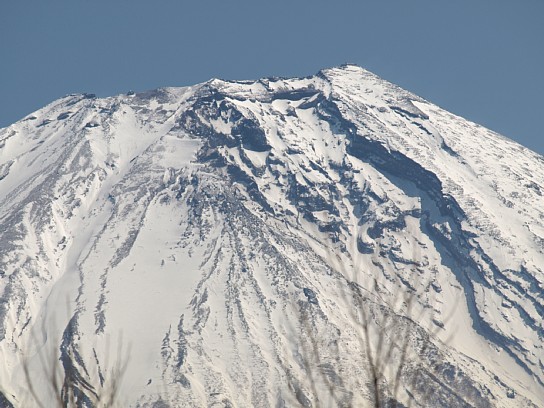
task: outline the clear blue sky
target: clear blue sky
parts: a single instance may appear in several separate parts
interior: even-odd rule
[[[133,89],[137,91],[164,86],[182,86],[201,82],[213,77],[233,79],[253,79],[265,76],[307,76],[322,68],[349,62],[356,63],[393,82],[455,113],[477,122],[544,154],[544,0],[271,0],[0,0],[0,127],[6,126],[47,103],[68,93],[87,92],[107,96]]]

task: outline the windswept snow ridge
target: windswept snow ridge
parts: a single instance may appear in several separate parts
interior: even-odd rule
[[[52,397],[43,361],[58,361],[58,369],[79,391],[79,405],[88,407],[112,379],[116,362],[126,363],[119,394],[126,406],[256,406],[261,407],[366,406],[371,399],[368,370],[369,353],[362,340],[359,308],[364,308],[374,332],[386,332],[382,341],[390,345],[407,336],[407,351],[399,393],[383,395],[392,402],[438,407],[544,406],[544,158],[512,141],[454,115],[353,65],[344,65],[307,78],[231,81],[213,80],[189,88],[171,88],[101,99],[88,94],[66,96],[0,132],[0,358],[0,406],[32,406],[23,367],[29,368],[36,392],[44,402]],[[384,385],[395,382],[394,368],[384,370]],[[402,300],[415,299],[409,308]],[[397,349],[392,360],[402,358]],[[333,397],[326,385],[333,384]]]

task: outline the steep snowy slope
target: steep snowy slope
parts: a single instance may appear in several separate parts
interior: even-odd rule
[[[544,406],[544,205],[544,158],[488,130],[449,113],[355,66],[347,65],[304,78],[230,82],[215,80],[189,88],[166,88],[145,93],[100,99],[90,95],[71,95],[0,131],[0,350],[4,363],[0,371],[1,392],[15,406],[32,406],[24,370],[28,367],[36,393],[45,401],[53,398],[45,374],[54,360],[68,382],[81,391],[80,402],[87,405],[116,379],[116,363],[126,363],[119,392],[125,406],[260,406],[365,406],[373,399],[369,363],[381,344],[393,351],[379,384],[383,397],[421,406],[499,407]],[[394,387],[397,366],[403,358],[403,344],[407,351],[398,389]]]

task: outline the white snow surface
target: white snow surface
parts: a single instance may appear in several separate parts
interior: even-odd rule
[[[0,391],[13,406],[34,406],[24,371],[27,366],[36,392],[45,403],[53,398],[48,382],[49,365],[86,395],[100,394],[114,380],[116,364],[124,365],[119,396],[124,406],[234,406],[238,407],[367,406],[370,400],[368,362],[359,307],[370,317],[370,349],[377,349],[381,332],[384,344],[407,344],[407,359],[396,400],[418,406],[491,407],[544,406],[544,158],[519,144],[446,111],[354,65],[345,65],[305,78],[234,81],[213,80],[188,88],[170,88],[100,99],[90,95],[69,95],[0,131],[0,357]],[[394,383],[396,362],[402,357],[396,349],[384,372],[383,384]]]

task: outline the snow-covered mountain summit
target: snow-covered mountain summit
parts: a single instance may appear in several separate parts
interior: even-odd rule
[[[115,361],[126,362],[120,392],[126,406],[366,406],[372,398],[368,366],[382,342],[393,352],[381,379],[384,398],[418,406],[473,407],[544,406],[544,158],[512,141],[447,112],[357,66],[346,65],[306,78],[235,81],[213,80],[188,88],[171,88],[101,99],[90,95],[67,95],[0,132],[0,355],[4,362],[0,371],[0,384],[5,406],[31,406],[25,369],[29,370],[35,391],[45,402],[52,397],[48,383],[49,361],[59,361],[58,368],[79,391],[83,407],[113,380]],[[360,313],[367,317],[373,336],[365,342]],[[403,366],[397,391],[393,393],[397,363]]]

